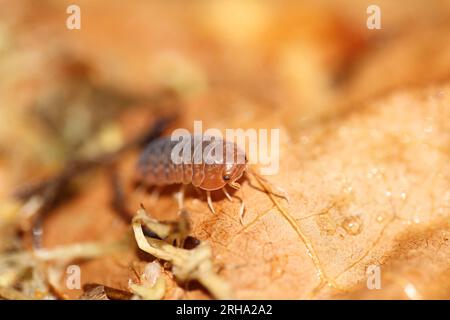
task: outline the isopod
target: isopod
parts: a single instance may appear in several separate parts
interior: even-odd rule
[[[181,184],[181,188],[177,195],[179,211],[183,209],[184,186],[190,184],[199,189],[206,191],[208,205],[211,211],[215,213],[211,197],[211,191],[221,190],[230,201],[233,200],[225,188],[228,186],[239,191],[240,185],[237,181],[246,173],[250,172],[255,175],[257,174],[249,169],[246,153],[234,143],[222,139],[190,135],[186,139],[191,142],[187,148],[188,154],[182,156],[175,151],[180,142],[169,137],[162,137],[155,140],[146,147],[139,158],[137,168],[138,178],[144,185],[161,187],[176,184]],[[240,199],[242,204],[240,210],[241,222],[244,211],[244,201]],[[180,156],[179,161],[174,161],[174,155]]]

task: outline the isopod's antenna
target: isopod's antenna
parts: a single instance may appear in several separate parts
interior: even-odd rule
[[[231,202],[232,202],[232,198],[231,196],[227,191],[225,185],[222,189],[223,192],[227,199]]]
[[[286,200],[289,204],[290,201],[288,196],[286,192],[281,188],[277,186],[272,185],[270,182],[258,173],[251,167],[247,166],[246,172],[255,178],[265,191],[272,194],[273,195]],[[278,189],[275,192],[274,189]]]

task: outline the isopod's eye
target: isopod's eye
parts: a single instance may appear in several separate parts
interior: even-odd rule
[[[226,174],[223,176],[223,180],[227,181],[231,179],[230,175]]]

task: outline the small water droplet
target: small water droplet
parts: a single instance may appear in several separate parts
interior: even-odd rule
[[[376,221],[380,223],[383,222],[384,218],[382,215],[378,215],[380,216],[377,216]]]
[[[356,235],[360,233],[362,229],[362,223],[361,219],[357,216],[351,216],[346,218],[345,218],[343,222],[342,221],[342,226],[347,233],[351,235]]]
[[[391,197],[392,196],[392,192],[389,190],[388,189],[385,193],[385,194],[387,197]]]
[[[407,196],[408,195],[404,192],[401,192],[400,196],[402,200],[406,200]]]

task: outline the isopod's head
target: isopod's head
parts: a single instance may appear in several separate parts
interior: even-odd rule
[[[212,164],[205,164],[203,179],[199,187],[202,189],[211,191],[220,189],[228,185],[233,188],[238,189],[239,185],[237,182],[245,172],[247,164],[247,159],[245,153],[235,145],[227,142],[229,148],[227,150],[224,154],[223,160]],[[233,152],[228,158],[225,153]]]
[[[240,164],[237,163],[233,164],[226,164],[224,170],[222,174],[222,180],[227,184],[232,187],[232,188],[237,189],[239,188],[239,184],[237,184],[237,180],[241,178],[244,173],[246,168],[246,164]]]

